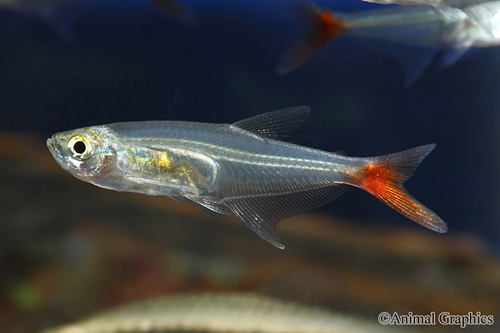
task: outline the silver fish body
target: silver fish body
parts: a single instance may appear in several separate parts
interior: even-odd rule
[[[339,16],[347,22],[350,28],[347,34],[368,38],[387,40],[409,45],[422,46],[432,48],[449,48],[466,50],[471,47],[485,47],[496,46],[500,44],[500,37],[497,32],[500,28],[500,0],[476,5],[463,9],[444,7],[438,9],[427,6],[399,7],[374,10]]]
[[[250,332],[259,333],[294,333],[379,332],[391,331],[391,327],[381,326],[378,322],[331,312],[325,309],[280,300],[252,293],[206,293],[204,294],[183,294],[162,296],[118,307],[95,315],[76,323],[61,327],[47,330],[42,333],[81,333],[170,332],[219,332],[246,333]],[[398,327],[395,331],[401,331]]]
[[[362,1],[380,4],[387,4],[410,5],[427,5],[435,7],[439,7],[444,8],[444,7],[459,8],[464,8],[488,2],[488,0],[364,0]]]
[[[475,23],[474,30],[475,30],[474,37],[475,35],[473,46],[480,47],[485,47],[497,45],[500,45],[500,1],[494,1],[480,4],[466,8],[464,11],[471,21]]]
[[[368,37],[397,41],[402,43],[433,47],[452,47],[456,49],[474,47],[488,47],[500,45],[500,1],[486,1],[459,1],[428,3],[436,8],[425,6],[416,6],[410,9],[404,8],[390,8],[383,10],[374,10],[372,15],[367,15],[362,13],[349,16],[350,23],[353,27],[352,34]],[[411,27],[415,32],[420,30],[413,28],[422,24],[427,25],[425,29],[419,28],[422,33],[401,33],[401,28],[404,32],[405,27]],[[382,31],[372,30],[371,28],[387,28]],[[394,29],[394,25],[400,27],[400,29]],[[366,31],[365,27],[370,27]]]
[[[306,62],[331,41],[341,36],[355,37],[360,42],[380,53],[396,58],[401,64],[405,72],[405,85],[412,85],[436,55],[440,55],[439,60],[441,67],[453,66],[471,47],[492,47],[500,45],[500,0],[470,5],[456,3],[457,7],[420,5],[412,6],[392,6],[344,14],[332,12],[313,3],[305,2],[297,9],[307,31],[304,37],[282,57],[276,70],[281,74],[291,72]],[[390,44],[401,44],[398,48],[377,42],[381,40]]]
[[[309,107],[298,107],[272,112],[230,124],[215,124],[163,121],[120,123],[85,128],[56,134],[47,141],[47,146],[59,164],[77,178],[108,189],[171,197],[178,201],[189,201],[201,208],[216,215],[236,215],[261,237],[279,248],[283,248],[276,231],[276,224],[283,219],[318,207],[332,201],[343,193],[348,185],[360,187],[372,193],[382,188],[369,167],[377,172],[380,158],[358,158],[339,155],[276,140],[299,126],[309,114]],[[427,219],[416,221],[437,231],[444,232],[447,226],[440,218],[422,205],[420,215],[425,210]],[[414,169],[434,145],[417,147],[409,156]]]

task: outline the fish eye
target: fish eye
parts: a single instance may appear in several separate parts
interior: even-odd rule
[[[89,158],[91,155],[93,148],[92,144],[88,138],[84,136],[73,136],[68,142],[68,147],[71,151],[73,155],[73,157],[82,160]]]
[[[84,142],[82,141],[78,141],[73,145],[73,149],[76,153],[81,154],[83,154],[86,150],[86,146]]]

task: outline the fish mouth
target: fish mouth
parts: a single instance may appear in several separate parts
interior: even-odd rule
[[[55,144],[55,140],[52,138],[48,138],[46,142],[46,145],[50,152],[54,155],[55,151],[56,151]]]
[[[46,142],[47,147],[56,161],[60,164],[61,164],[63,159],[61,151],[59,146],[56,142],[56,140],[52,137],[50,138],[48,138]]]

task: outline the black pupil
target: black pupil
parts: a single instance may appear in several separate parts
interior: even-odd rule
[[[83,154],[85,152],[86,148],[86,146],[84,142],[82,141],[78,141],[74,144],[73,148],[75,152],[79,154]]]

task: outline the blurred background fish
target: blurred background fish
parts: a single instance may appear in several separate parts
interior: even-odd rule
[[[23,16],[42,19],[60,39],[66,42],[70,42],[74,41],[73,29],[76,22],[83,17],[94,11],[112,6],[117,7],[130,6],[135,1],[142,1],[136,0],[122,2],[114,0],[105,2],[96,0],[0,0],[0,9],[5,9],[13,11]],[[188,24],[194,23],[194,17],[187,9],[175,0],[146,0],[181,22]]]
[[[0,0],[0,8],[10,10],[20,15],[28,17],[39,18],[46,22],[46,23],[58,37],[67,42],[73,41],[73,36],[72,31],[74,22],[86,14],[99,2],[91,0],[87,1],[75,0]]]
[[[277,333],[331,333],[350,332],[354,333],[371,332],[392,332],[394,328],[381,326],[377,321],[338,314],[316,307],[308,306],[251,293],[194,293],[163,296],[126,305],[100,313],[76,323],[58,328],[48,329],[43,333],[100,333],[135,332],[186,332]],[[395,331],[407,331],[402,328]]]
[[[413,51],[413,56],[406,53],[399,55],[395,52],[389,53],[398,59],[404,68],[406,76],[406,84],[410,85],[416,80],[438,52],[442,51],[440,59],[441,67],[447,67],[457,62],[470,47],[485,47],[496,46],[500,44],[500,2],[496,1],[477,5],[461,10],[456,8],[444,7],[437,10],[430,6],[396,7],[369,10],[351,14],[340,14],[331,12],[312,3],[303,2],[300,6],[299,11],[307,31],[305,39],[287,53],[278,65],[278,73],[283,74],[293,71],[308,60],[323,48],[325,44],[342,35],[346,35],[398,43],[421,48]],[[373,42],[372,47],[385,48]]]
[[[463,8],[483,3],[489,2],[491,0],[364,0],[362,1],[380,4],[387,4],[410,5],[427,5],[435,7],[446,7],[459,8]]]

